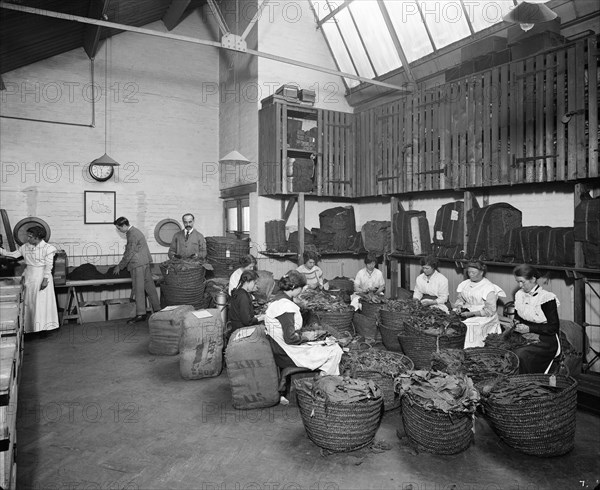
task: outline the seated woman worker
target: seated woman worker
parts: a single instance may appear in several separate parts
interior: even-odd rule
[[[253,303],[252,292],[256,291],[257,287],[258,273],[252,270],[247,270],[242,272],[237,287],[232,290],[231,298],[229,306],[229,321],[231,330],[234,331],[241,328],[257,324],[264,319],[264,315],[255,316],[254,312]]]
[[[422,272],[416,279],[413,298],[425,306],[435,307],[447,313],[449,312],[448,303],[449,296],[448,279],[438,271],[438,267],[439,263],[437,258],[433,256],[427,256],[420,259]]]
[[[325,342],[313,343],[307,343],[315,339],[311,332],[301,333],[302,323],[302,318],[299,307],[293,302],[293,298],[299,295],[306,284],[306,279],[302,273],[292,270],[279,280],[279,286],[280,292],[270,304],[265,314],[265,327],[273,352],[276,364],[282,369],[290,367],[301,367],[313,370],[320,370],[323,374],[332,375],[339,375],[339,365],[343,351],[336,342],[331,344]]]
[[[555,294],[542,288],[537,282],[540,277],[539,270],[529,265],[522,265],[515,267],[513,273],[520,288],[515,295],[515,307],[514,330],[521,334],[534,333],[539,335],[539,342],[526,345],[513,350],[518,356],[520,362],[519,366],[521,374],[538,373],[544,373],[557,354],[559,342],[559,332],[560,322],[558,312],[559,302]]]

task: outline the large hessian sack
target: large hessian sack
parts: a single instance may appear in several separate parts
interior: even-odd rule
[[[180,373],[182,378],[190,380],[217,376],[221,373],[222,367],[223,335],[223,327],[219,309],[214,309],[190,311],[184,317],[182,333],[180,344]],[[198,317],[207,313],[207,317]]]
[[[393,229],[395,246],[397,251],[417,255],[427,254],[431,252],[431,242],[428,222],[425,211],[408,210],[410,211],[401,210],[393,215]]]
[[[576,206],[574,214],[574,240],[581,241],[593,244],[600,244],[600,197],[596,198],[582,200],[578,206]]]
[[[573,227],[560,227],[556,228],[551,228],[547,245],[547,252],[548,264],[552,265],[567,266],[571,266],[575,265],[575,254],[574,231]]]
[[[369,221],[363,225],[361,231],[364,248],[368,251],[378,255],[382,255],[390,252],[391,244],[391,225],[390,221],[374,221]]]
[[[508,203],[496,203],[481,208],[473,209],[467,215],[468,236],[467,251],[467,257],[471,259],[490,260],[501,260],[507,249],[506,241],[509,231],[522,226],[522,212]]]
[[[179,346],[184,318],[187,313],[194,310],[194,307],[190,305],[182,305],[180,306],[168,306],[159,311],[152,314],[148,321],[150,338],[148,347],[149,353],[157,355],[175,355],[179,353]]]
[[[334,233],[332,251],[345,251],[349,250],[350,241],[350,237],[354,235],[356,231],[354,208],[352,206],[338,207],[325,210],[319,214],[320,231]]]
[[[514,228],[509,231],[503,241],[506,247],[506,251],[502,253],[502,260],[510,262],[521,263],[548,264],[548,243],[551,228],[547,226],[530,226]]]
[[[225,354],[228,376],[230,384],[234,409],[253,409],[273,406],[279,403],[278,380],[278,369],[275,363],[270,344],[265,334],[263,325],[238,329],[233,333],[227,346]]]
[[[462,246],[464,238],[464,205],[463,201],[457,201],[442,205],[436,214],[433,235],[433,244],[448,247]]]

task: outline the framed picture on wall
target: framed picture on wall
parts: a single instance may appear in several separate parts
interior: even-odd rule
[[[116,192],[112,191],[84,191],[84,224],[113,224],[116,218]]]

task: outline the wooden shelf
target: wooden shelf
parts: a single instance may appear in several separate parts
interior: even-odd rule
[[[600,274],[600,269],[584,268],[572,266],[561,266],[538,264],[527,264],[542,270],[553,270],[569,272],[577,272],[583,274]],[[482,262],[487,265],[498,266],[502,267],[513,268],[521,263],[515,263],[491,261],[482,260]],[[413,259],[413,260],[422,258],[424,255],[417,256],[409,254],[395,253],[391,253],[388,257],[395,259]],[[455,259],[443,257],[436,257],[440,262],[453,263],[459,263],[464,264],[477,259]]]
[[[263,255],[268,257],[284,259],[290,258],[294,258],[298,257],[298,253],[290,252],[270,252],[266,251],[264,252],[259,252]],[[358,253],[353,251],[340,251],[338,252],[332,251],[330,252],[317,252],[322,258],[326,257],[337,256],[360,256],[365,254]]]

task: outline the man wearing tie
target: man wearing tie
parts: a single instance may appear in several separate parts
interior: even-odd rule
[[[191,213],[187,213],[182,216],[184,229],[176,233],[173,237],[168,253],[169,259],[176,258],[182,258],[205,259],[206,255],[206,241],[203,235],[194,229],[194,217]]]

